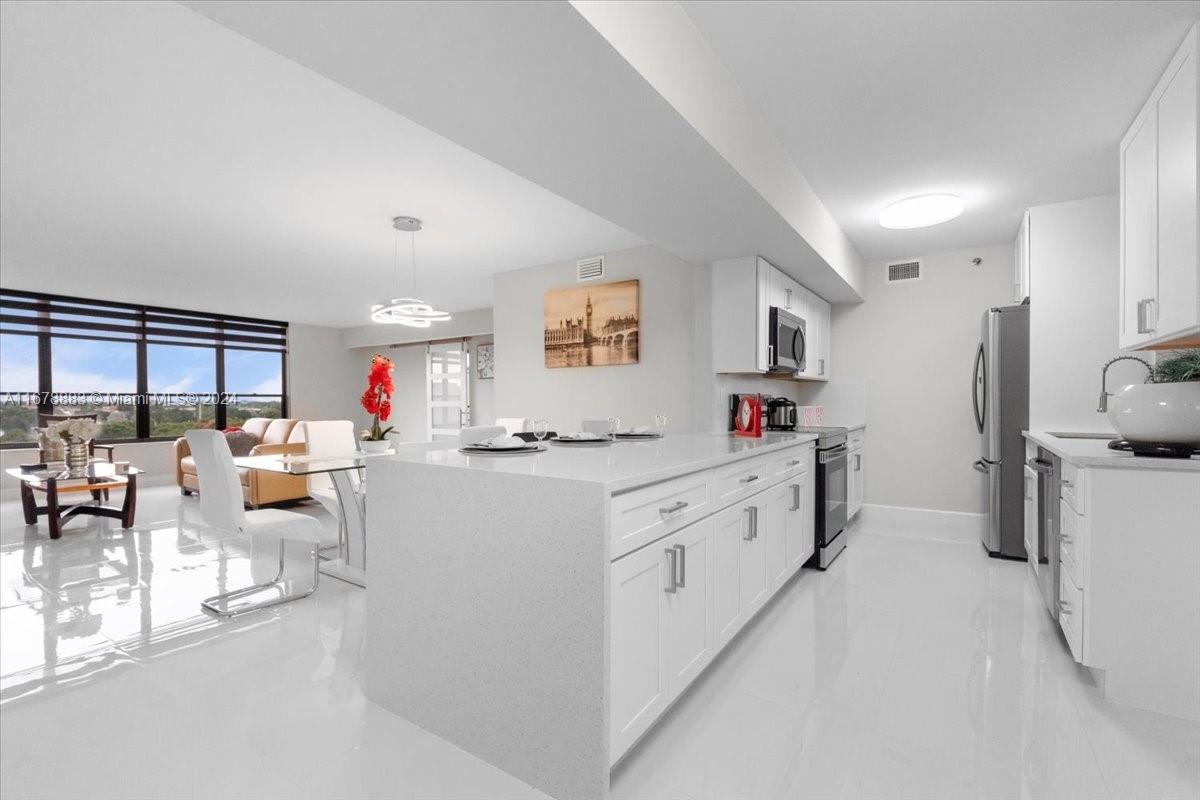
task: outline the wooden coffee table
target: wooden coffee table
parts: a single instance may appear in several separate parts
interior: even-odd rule
[[[25,522],[29,526],[37,523],[38,515],[45,515],[48,519],[50,538],[59,540],[63,523],[72,516],[79,514],[120,519],[123,529],[133,526],[136,506],[136,477],[142,471],[130,466],[128,472],[118,474],[114,464],[100,461],[90,463],[84,475],[72,475],[63,465],[54,463],[48,465],[47,469],[35,472],[26,472],[19,468],[8,469],[5,473],[21,481],[21,496]],[[102,492],[111,489],[124,489],[124,501],[120,507],[102,505]],[[60,502],[60,496],[85,493],[87,498],[68,505]],[[45,505],[38,505],[36,493],[45,494]]]

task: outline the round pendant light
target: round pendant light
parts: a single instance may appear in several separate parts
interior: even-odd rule
[[[429,304],[415,297],[396,297],[373,305],[371,309],[371,322],[383,324],[397,324],[417,328],[430,328],[433,322],[449,321],[452,317],[449,313],[435,309]],[[412,293],[416,293],[415,233],[423,228],[422,223],[418,218],[407,216],[394,217],[392,223],[396,233],[396,242],[394,250],[397,289],[400,283],[398,251],[399,232],[409,232],[411,236]]]
[[[930,194],[905,199],[887,206],[879,213],[879,223],[882,227],[890,229],[911,229],[931,226],[954,219],[963,213],[964,205],[960,197],[950,194]]]

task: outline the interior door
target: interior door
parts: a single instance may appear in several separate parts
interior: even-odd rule
[[[456,342],[429,344],[427,354],[427,389],[429,437],[431,441],[450,439],[457,439],[462,428],[470,425],[469,376],[469,349],[463,341]]]

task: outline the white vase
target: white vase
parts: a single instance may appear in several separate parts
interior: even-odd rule
[[[1200,380],[1187,382],[1138,384],[1127,386],[1110,398],[1107,414],[1110,421],[1122,438],[1132,442],[1175,444],[1200,443]]]
[[[379,454],[388,452],[391,448],[392,444],[390,440],[385,439],[383,440],[360,440],[361,451],[367,454]]]

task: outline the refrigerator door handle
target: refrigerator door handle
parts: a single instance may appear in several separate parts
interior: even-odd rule
[[[986,413],[986,394],[987,390],[985,354],[984,343],[981,341],[976,354],[972,382],[972,401],[974,414],[978,432],[982,434],[984,430],[984,421]],[[982,407],[980,403],[981,395],[983,400]]]
[[[973,464],[973,468],[978,472],[984,474],[988,474],[989,470],[988,465],[981,460],[976,460]]]

